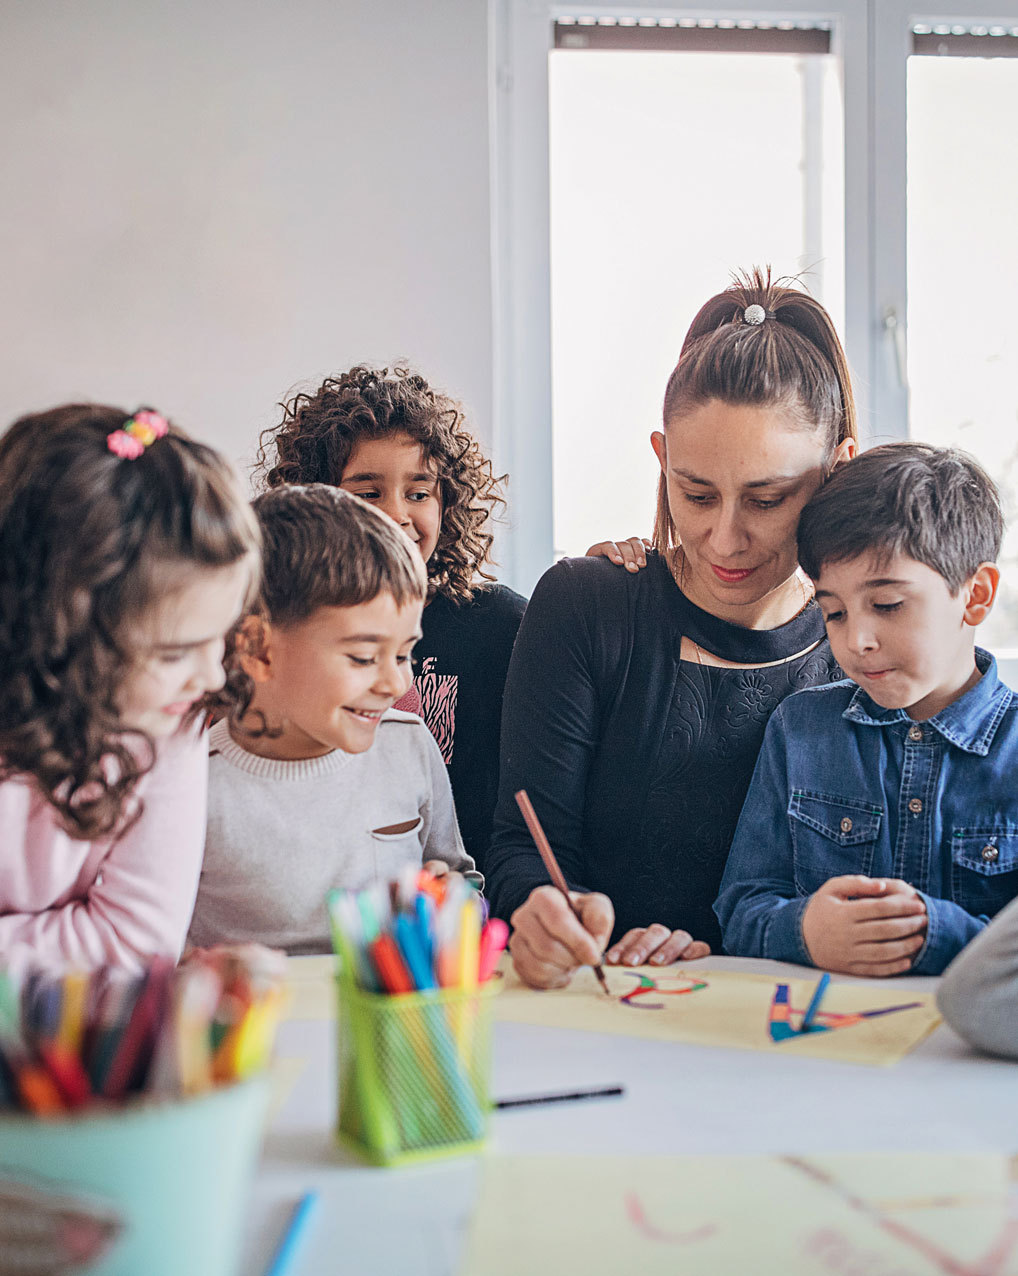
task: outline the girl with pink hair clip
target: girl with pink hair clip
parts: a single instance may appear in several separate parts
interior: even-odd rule
[[[70,405],[21,418],[0,438],[0,840],[0,954],[8,967],[94,968],[108,963],[137,971],[157,954],[178,957],[192,910],[204,844],[207,745],[200,727],[200,697],[224,684],[223,637],[241,611],[255,580],[259,537],[249,505],[228,462],[148,409],[133,413],[96,405]]]

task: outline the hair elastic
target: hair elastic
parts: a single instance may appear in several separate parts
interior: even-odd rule
[[[745,308],[743,316],[744,323],[751,326],[756,326],[762,324],[766,317],[766,312],[762,306],[758,304],[752,304]]]
[[[166,419],[153,411],[144,410],[136,413],[119,429],[107,435],[107,448],[122,459],[138,459],[153,442],[167,434],[169,428]]]

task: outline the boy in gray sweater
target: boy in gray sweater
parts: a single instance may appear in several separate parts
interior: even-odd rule
[[[939,1007],[948,1023],[974,1047],[992,1054],[1018,1059],[1018,900],[1014,900],[959,954],[948,968],[939,987],[937,998]]]
[[[253,940],[294,952],[327,951],[330,947],[325,898],[330,887],[356,889],[393,878],[410,865],[477,876],[463,848],[444,762],[432,734],[419,717],[390,708],[411,686],[411,652],[418,637],[427,584],[423,561],[406,535],[379,511],[344,491],[324,485],[276,487],[253,503],[263,534],[263,583],[259,608],[241,622],[233,645],[238,678],[248,683],[238,713],[215,724],[210,735],[209,811],[204,863],[189,938],[196,945]]]

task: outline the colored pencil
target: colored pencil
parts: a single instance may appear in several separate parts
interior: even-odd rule
[[[294,1209],[285,1232],[268,1267],[265,1272],[265,1276],[286,1276],[293,1268],[294,1257],[307,1231],[310,1220],[317,1206],[319,1197],[317,1191],[309,1191],[303,1195]]]
[[[37,1049],[42,1062],[56,1086],[68,1108],[76,1108],[84,1106],[92,1097],[92,1088],[79,1056],[66,1049],[59,1041],[48,1043],[40,1043]]]
[[[267,1063],[283,994],[284,957],[255,944],[194,951],[178,969],[170,958],[156,956],[139,976],[127,976],[110,966],[53,977],[37,971],[22,979],[0,971],[0,1108],[18,1107],[42,1117],[84,1108],[95,1099],[120,1102],[138,1093],[162,1097],[193,1093],[210,1088],[213,1082],[233,1082],[249,1075]]]
[[[563,875],[535,811],[525,790],[519,790],[514,796],[532,837],[553,883],[563,895],[573,913],[582,926],[582,919],[579,911],[572,899],[568,885]],[[605,994],[611,996],[601,963],[595,963],[592,968]]]
[[[830,982],[830,973],[824,972],[820,977],[815,988],[800,1025],[800,1032],[808,1032],[812,1026],[813,1021],[819,1009],[821,1001]]]

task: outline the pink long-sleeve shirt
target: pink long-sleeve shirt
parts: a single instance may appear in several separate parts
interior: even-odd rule
[[[143,815],[123,833],[92,841],[76,840],[60,827],[52,808],[28,779],[18,776],[0,784],[0,965],[89,969],[108,963],[136,972],[155,954],[179,957],[194,904],[204,845],[207,787],[207,734],[192,732],[158,742],[156,762],[134,791],[144,804]]]

